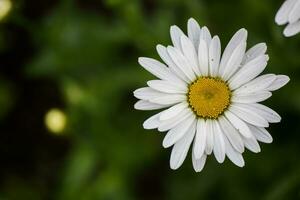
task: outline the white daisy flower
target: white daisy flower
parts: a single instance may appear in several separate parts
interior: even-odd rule
[[[261,151],[258,142],[272,143],[272,137],[265,128],[271,123],[276,123],[281,120],[280,116],[273,110],[259,103],[269,98],[272,94],[271,92],[284,86],[289,80],[288,76],[271,74],[259,75],[265,68],[269,58],[266,54],[266,43],[257,44],[246,52],[247,31],[243,29],[239,30],[232,38],[225,49],[221,58],[221,44],[218,36],[212,36],[207,27],[200,27],[194,19],[189,19],[187,36],[176,26],[172,26],[170,30],[173,46],[165,47],[157,44],[157,52],[165,64],[151,58],[139,57],[139,63],[147,70],[159,79],[147,81],[147,86],[134,91],[134,96],[140,100],[134,105],[135,109],[144,110],[166,109],[146,120],[142,126],[146,129],[157,129],[162,132],[168,131],[163,141],[163,147],[167,148],[173,146],[170,161],[170,168],[175,169],[180,167],[185,159],[189,149],[192,144],[192,160],[194,169],[198,172],[203,169],[207,156],[213,153],[218,162],[222,163],[226,156],[237,166],[244,167],[244,161],[242,155],[245,148],[256,153]]]
[[[287,37],[293,36],[300,32],[300,0],[286,0],[283,4],[279,10],[276,15],[275,20],[278,25],[281,25],[288,24],[284,30],[284,35]]]

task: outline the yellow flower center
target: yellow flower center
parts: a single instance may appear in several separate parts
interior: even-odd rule
[[[198,117],[215,119],[219,117],[226,110],[230,104],[231,92],[226,82],[218,78],[206,77],[200,77],[189,86],[188,98],[189,104]]]

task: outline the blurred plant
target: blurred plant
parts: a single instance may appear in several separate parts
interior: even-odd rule
[[[11,85],[9,82],[3,79],[1,80],[0,81],[0,109],[0,119],[2,119],[7,113],[13,105],[13,95]]]
[[[15,81],[14,77],[0,84],[0,112],[3,118],[9,105],[16,109],[14,115],[30,118],[35,107],[40,107],[53,99],[44,98],[40,101],[42,95],[54,93],[63,99],[63,105],[52,105],[45,108],[37,118],[41,124],[34,123],[39,135],[27,135],[34,142],[27,144],[32,156],[25,162],[31,162],[35,169],[19,166],[21,172],[14,174],[7,173],[1,182],[0,199],[56,199],[72,200],[117,199],[251,199],[260,198],[279,199],[283,196],[290,200],[299,197],[298,188],[299,184],[298,177],[294,178],[300,165],[298,157],[300,137],[297,133],[300,126],[297,120],[300,116],[299,69],[299,37],[294,37],[292,41],[284,39],[278,27],[273,24],[274,15],[281,2],[270,0],[263,1],[257,0],[226,1],[210,0],[160,0],[72,0],[50,1],[27,0],[13,2],[18,5],[13,14],[0,28],[0,53],[7,51],[15,52],[22,56],[22,66],[25,71],[14,69],[23,83],[23,79],[33,81],[36,86],[46,80],[52,83],[43,94],[32,91],[27,96],[34,103],[27,109],[31,111],[24,114],[14,102],[22,91],[15,88]],[[158,137],[155,132],[143,130],[140,124],[147,118],[148,114],[133,110],[134,98],[131,91],[144,85],[144,81],[153,77],[139,67],[137,63],[137,57],[145,55],[158,58],[154,51],[156,43],[169,44],[168,26],[177,24],[184,29],[186,20],[193,16],[200,24],[210,26],[213,33],[222,32],[221,40],[225,42],[240,27],[246,27],[251,34],[250,46],[255,43],[266,41],[269,47],[268,52],[271,58],[267,69],[275,73],[287,74],[292,78],[291,83],[267,103],[284,117],[281,125],[272,128],[274,145],[262,145],[262,153],[258,156],[245,153],[248,164],[244,169],[234,168],[227,160],[221,168],[213,161],[208,160],[207,167],[200,175],[195,175],[190,164],[184,165],[182,169],[174,173],[168,169],[168,152],[158,148],[163,136]],[[50,134],[42,134],[47,131],[44,121],[45,114],[52,108],[60,108],[67,117],[67,125],[60,137]],[[9,149],[2,149],[4,155],[8,151],[21,153],[25,150],[17,146],[3,146]],[[21,48],[23,43],[31,45],[32,53],[28,53],[26,48]],[[51,152],[47,152],[43,147],[46,141],[53,141],[48,145]],[[23,39],[24,32],[20,32],[20,27],[26,30],[28,41]],[[14,61],[20,57],[9,56],[8,61]],[[34,140],[41,135],[47,139],[39,141]],[[7,159],[13,167],[16,161]],[[65,147],[64,152],[59,147],[62,143]],[[14,40],[18,45],[10,47]],[[47,164],[48,159],[56,164]],[[21,179],[18,174],[26,174]],[[284,190],[277,193],[279,187]],[[16,142],[21,139],[13,138]]]

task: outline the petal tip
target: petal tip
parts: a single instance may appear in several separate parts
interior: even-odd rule
[[[157,43],[156,48],[157,51],[163,48],[164,48],[164,46],[160,44],[158,44]]]
[[[287,84],[290,80],[289,76],[285,75],[280,75]]]
[[[188,20],[188,23],[195,23],[196,22],[197,24],[197,21],[192,17],[191,16]]]
[[[134,109],[139,110],[139,101],[134,104]]]
[[[162,145],[164,148],[168,148],[172,146],[172,143],[171,145],[170,140],[165,138],[163,141]]]

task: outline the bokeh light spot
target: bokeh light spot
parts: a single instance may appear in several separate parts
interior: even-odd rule
[[[1,20],[6,17],[7,13],[8,14],[12,7],[12,2],[9,0],[0,0],[0,20]]]
[[[55,134],[61,134],[64,130],[66,126],[67,120],[67,118],[64,112],[59,109],[53,108],[46,113],[45,118],[45,122],[46,126],[50,132],[54,133]]]

